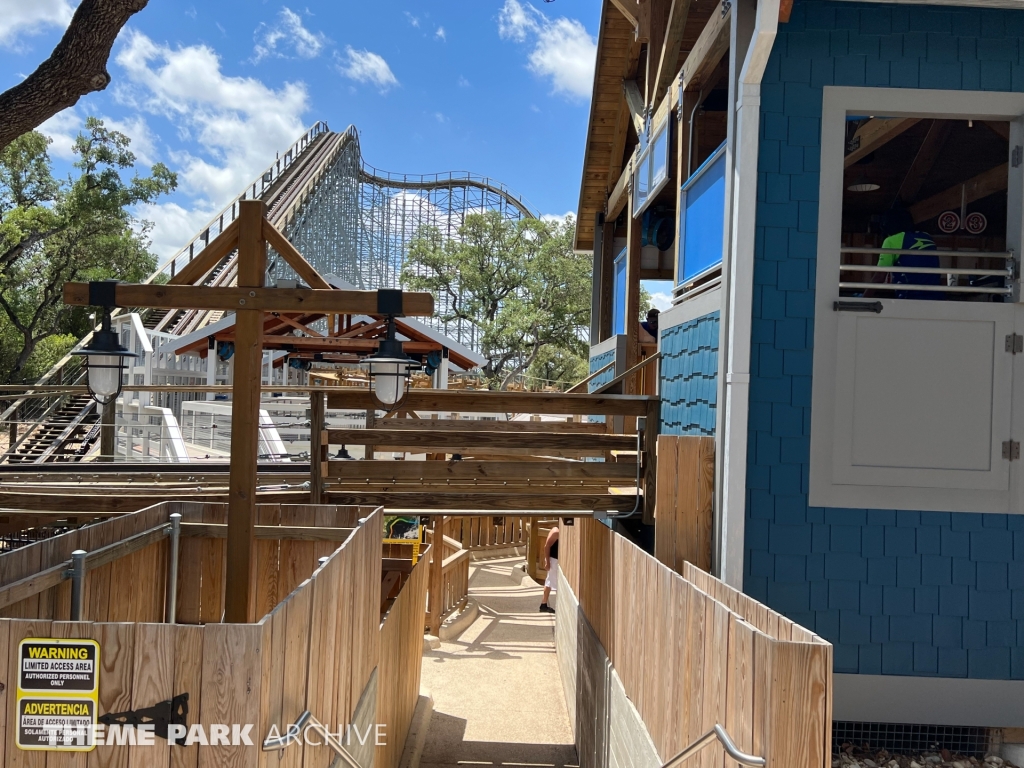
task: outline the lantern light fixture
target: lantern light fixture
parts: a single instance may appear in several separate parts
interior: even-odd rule
[[[412,371],[421,367],[421,363],[414,360],[405,354],[402,342],[396,339],[396,324],[394,315],[387,315],[386,337],[380,343],[377,352],[360,362],[367,370],[372,391],[376,399],[385,410],[390,412],[403,400],[408,390]]]
[[[94,332],[92,338],[87,346],[73,353],[85,357],[87,369],[87,384],[89,392],[96,402],[104,406],[116,400],[122,389],[122,372],[126,367],[124,361],[128,358],[135,358],[139,356],[121,345],[117,333],[111,329],[111,307],[104,307],[100,330]]]

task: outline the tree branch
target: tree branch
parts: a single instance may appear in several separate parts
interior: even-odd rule
[[[130,17],[145,7],[148,0],[82,0],[66,32],[48,59],[23,81],[0,95],[0,151],[20,135],[34,129],[53,115],[76,104],[81,96],[104,89],[112,79],[105,68],[112,46],[121,29]]]

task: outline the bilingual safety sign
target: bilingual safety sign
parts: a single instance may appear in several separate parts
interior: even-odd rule
[[[19,643],[19,670],[17,696],[18,727],[16,745],[23,750],[71,751],[88,751],[94,748],[93,733],[97,719],[100,649],[98,642],[87,639],[49,639],[27,638]]]

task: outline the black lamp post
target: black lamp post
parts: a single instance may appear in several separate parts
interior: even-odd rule
[[[376,399],[386,411],[391,411],[400,403],[407,393],[412,370],[420,368],[422,364],[406,356],[402,343],[396,339],[396,325],[394,315],[388,315],[386,337],[380,342],[378,351],[360,362],[367,369],[372,391]]]
[[[95,332],[89,344],[81,350],[73,353],[85,357],[87,368],[87,386],[92,397],[101,405],[105,406],[116,399],[122,390],[122,373],[125,359],[139,356],[121,346],[118,336],[111,328],[110,308],[104,306],[101,329]]]

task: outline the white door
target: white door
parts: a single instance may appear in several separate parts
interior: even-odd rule
[[[1010,439],[1013,355],[1005,350],[1005,337],[1014,332],[1015,305],[956,301],[882,300],[882,313],[839,312],[832,483],[865,486],[892,486],[1009,492],[1010,462],[1002,458],[1003,442]]]

